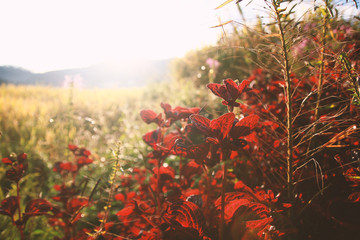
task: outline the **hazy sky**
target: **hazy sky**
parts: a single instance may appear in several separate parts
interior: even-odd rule
[[[220,10],[214,9],[226,0],[0,0],[0,65],[13,65],[22,67],[35,72],[41,72],[69,68],[83,67],[102,62],[133,58],[157,59],[181,56],[190,50],[208,44],[215,43],[217,38],[222,33],[221,28],[211,28],[211,26],[218,25],[220,16],[222,22],[239,17],[234,1]],[[264,0],[253,0],[250,6],[246,6],[250,0],[243,0],[241,4],[246,15],[255,18],[255,14],[265,14],[264,10],[254,12],[254,8],[258,10],[263,8]]]
[[[215,7],[221,4],[223,0],[88,0],[0,0],[0,27],[1,31],[0,46],[0,65],[16,65],[36,72],[40,72],[58,69],[86,66],[100,62],[131,58],[157,59],[181,56],[187,51],[216,41],[217,36],[221,33],[221,29],[209,28],[218,23],[218,16],[229,10],[216,11]],[[235,9],[234,2],[231,7]]]

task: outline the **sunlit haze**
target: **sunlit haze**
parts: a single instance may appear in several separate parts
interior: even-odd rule
[[[36,72],[43,72],[68,68],[86,67],[94,64],[106,62],[116,62],[133,59],[163,59],[183,56],[187,51],[214,43],[222,33],[222,29],[210,27],[233,18],[234,12],[239,16],[233,2],[220,10],[214,10],[225,0],[140,0],[134,1],[110,0],[0,0],[0,25],[1,33],[0,50],[1,54],[0,65],[11,65],[21,67]],[[247,6],[250,0],[240,2],[245,7],[245,15],[249,16],[249,12],[254,8],[262,9],[256,15],[264,14],[264,1],[260,0],[251,1],[251,6]]]
[[[40,72],[68,68],[83,67],[106,61],[117,61],[123,59],[157,59],[170,58],[184,55],[188,50],[200,47],[207,44],[214,43],[222,29],[209,28],[218,23],[217,11],[213,9],[223,1],[219,0],[140,0],[134,1],[106,0],[12,0],[10,1],[1,1],[0,14],[1,41],[0,48],[1,55],[0,65],[14,65],[36,72]]]

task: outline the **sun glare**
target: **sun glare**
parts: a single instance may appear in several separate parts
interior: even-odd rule
[[[41,0],[27,1],[15,0],[3,3],[0,12],[0,23],[2,30],[2,44],[1,48],[2,58],[0,65],[17,65],[38,72],[64,68],[87,66],[98,62],[140,58],[149,59],[159,59],[180,56],[192,49],[215,42],[219,31],[210,28],[217,20],[214,8],[218,2],[214,0],[204,0],[194,1],[190,0],[174,1],[170,0],[132,1],[104,0],[106,1],[67,0],[55,1]]]

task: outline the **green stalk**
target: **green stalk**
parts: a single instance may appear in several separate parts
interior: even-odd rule
[[[355,100],[359,102],[360,97],[359,86],[356,79],[358,74],[353,72],[354,69],[353,69],[349,60],[346,54],[341,54],[339,58],[340,62],[342,66],[346,71],[350,80],[352,83],[354,89],[355,99]]]
[[[288,49],[286,45],[285,32],[282,24],[281,15],[280,4],[277,0],[272,0],[272,5],[274,9],[277,24],[279,31],[281,41],[282,55],[284,60],[283,65],[284,77],[286,89],[286,96],[287,118],[287,131],[288,135],[287,142],[287,188],[288,198],[291,204],[293,201],[293,181],[292,177],[293,173],[293,127],[292,104],[291,82],[290,75],[290,66],[289,62]],[[291,217],[291,211],[290,213],[290,218]]]
[[[109,182],[110,186],[110,190],[106,206],[104,207],[105,213],[99,228],[92,237],[95,240],[103,234],[104,227],[108,220],[112,203],[114,193],[116,188],[115,181],[117,174],[120,170],[121,165],[120,164],[120,142],[119,144],[118,142],[116,151],[114,153],[115,157],[115,161],[113,166],[113,170],[110,176]],[[90,198],[91,196],[92,198],[93,192],[92,191]],[[98,181],[95,187],[96,187],[99,181]]]
[[[327,27],[327,20],[329,16],[328,10],[327,12],[325,9],[323,17],[323,23],[321,48],[320,63],[321,63],[320,68],[318,85],[317,92],[317,99],[315,111],[315,123],[319,118],[319,108],[322,92],[322,88],[324,76],[324,70],[325,50],[326,41]],[[328,5],[327,0],[325,0],[326,7]],[[316,131],[316,124],[315,127],[314,131]]]
[[[74,112],[74,99],[73,101],[74,95],[74,83],[75,82],[71,81],[69,90],[68,105],[68,110],[66,116],[66,132],[67,130],[66,138],[65,140],[67,145],[64,147],[66,148],[68,144],[73,144],[73,140],[70,135],[71,135],[71,127],[73,126]],[[66,156],[70,162],[70,155],[69,151],[66,151]]]
[[[18,218],[20,219],[18,219],[21,224],[17,226],[20,232],[21,236],[21,240],[24,240],[25,239],[24,230],[24,226],[22,222],[21,206],[20,201],[20,187],[19,182],[18,180],[16,184],[17,192],[17,198],[16,196],[17,201],[18,213]]]

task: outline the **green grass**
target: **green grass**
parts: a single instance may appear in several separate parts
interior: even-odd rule
[[[28,153],[29,168],[25,177],[20,181],[23,210],[28,200],[43,196],[48,198],[57,194],[53,188],[54,184],[61,182],[58,175],[53,173],[52,169],[55,162],[62,161],[72,161],[72,156],[67,147],[69,143],[85,147],[91,151],[95,162],[82,170],[81,178],[85,176],[89,178],[88,188],[92,189],[99,178],[106,182],[111,169],[113,156],[112,150],[120,140],[121,144],[121,165],[123,170],[130,169],[135,166],[142,166],[147,147],[141,137],[156,126],[148,125],[141,120],[139,113],[142,109],[152,109],[157,112],[163,112],[159,104],[164,101],[174,106],[204,106],[206,111],[207,106],[215,107],[214,100],[209,98],[208,90],[195,88],[191,83],[172,83],[154,84],[142,88],[128,89],[96,89],[56,88],[40,86],[26,86],[0,85],[0,158],[6,157],[12,153]],[[27,226],[27,234],[31,233],[36,239],[52,239],[59,231],[51,231],[47,234],[35,230],[43,229],[46,224],[46,218],[38,217]],[[5,179],[5,166],[1,163],[0,170],[0,195],[1,199],[10,195],[14,196],[15,185]],[[16,228],[12,226],[10,219],[6,216],[0,215],[0,238],[4,237],[19,238]],[[97,191],[98,199],[102,192]]]
[[[141,119],[139,113],[142,109],[152,109],[157,112],[161,112],[160,102],[166,102],[174,106],[184,106],[191,107],[196,106],[205,107],[209,106],[214,107],[214,99],[210,98],[206,89],[193,88],[192,83],[181,83],[171,82],[160,84],[153,84],[143,88],[125,89],[96,89],[56,88],[40,86],[26,86],[0,85],[0,158],[6,157],[12,152],[17,153],[26,152],[32,162],[31,167],[41,169],[46,168],[51,169],[54,162],[65,160],[70,157],[67,147],[69,143],[89,148],[99,163],[112,157],[111,150],[119,140],[122,145],[123,160],[133,164],[142,161],[142,154],[146,146],[141,137],[154,126],[146,125]]]
[[[7,155],[12,152],[24,151],[39,154],[42,158],[53,159],[57,159],[63,156],[64,150],[69,142],[81,145],[86,145],[100,154],[104,153],[104,146],[108,147],[112,143],[116,142],[120,135],[124,132],[123,123],[124,118],[134,117],[129,114],[128,107],[141,108],[138,104],[143,95],[144,89],[119,90],[89,90],[53,88],[36,86],[22,86],[2,85],[0,88],[0,130],[2,134],[1,139],[0,153],[2,157]]]

